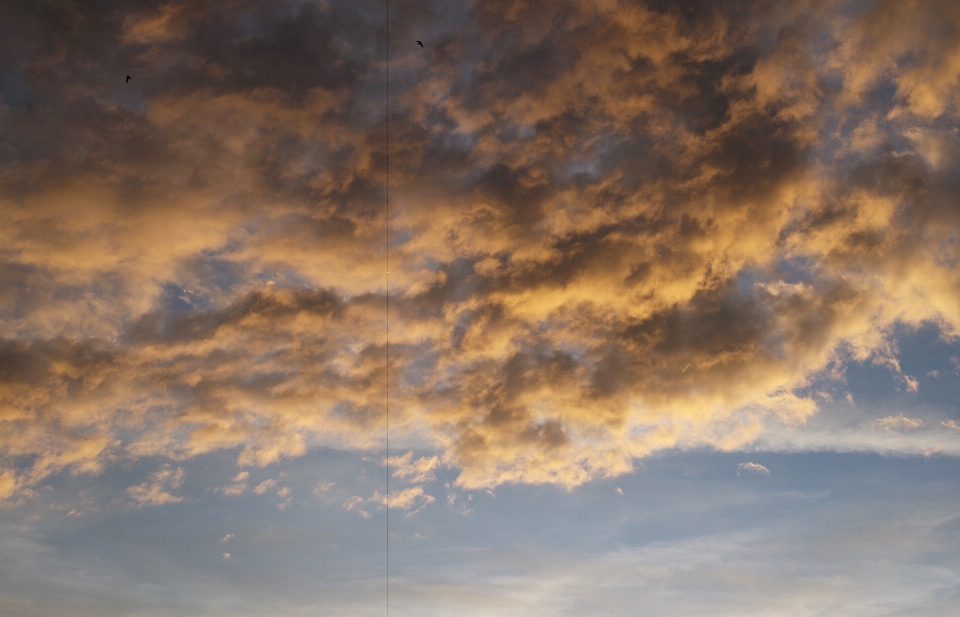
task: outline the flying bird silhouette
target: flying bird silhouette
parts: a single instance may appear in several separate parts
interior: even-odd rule
[[[127,75],[126,78],[126,82],[129,82],[131,78],[131,76]]]
[[[422,42],[418,40],[419,41],[416,41],[418,45],[420,45],[423,49],[423,45]]]

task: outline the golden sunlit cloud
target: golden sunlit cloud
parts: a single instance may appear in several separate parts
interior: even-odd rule
[[[960,325],[956,192],[960,145],[955,129],[960,65],[960,11],[951,3],[758,2],[749,12],[722,1],[687,12],[663,2],[503,2],[464,3],[462,21],[438,18],[439,5],[426,4],[391,27],[389,117],[384,23],[377,4],[169,3],[148,11],[85,16],[66,40],[23,16],[20,39],[50,42],[42,48],[6,43],[30,90],[3,91],[0,184],[0,499],[11,497],[61,471],[95,474],[125,458],[159,457],[173,462],[126,492],[141,506],[175,501],[184,459],[215,451],[235,451],[240,469],[267,466],[320,445],[381,449],[389,429],[435,446],[437,456],[388,458],[395,478],[414,484],[430,481],[443,464],[461,469],[458,485],[472,490],[510,482],[575,484],[631,471],[636,460],[658,450],[708,445],[729,450],[755,441],[770,421],[797,428],[819,411],[813,381],[835,378],[844,362],[869,360],[887,366],[906,392],[918,392],[920,381],[900,371],[892,328],[930,323],[952,338]],[[101,57],[131,57],[138,75],[128,85],[104,82]],[[417,512],[435,499],[413,486],[392,497],[389,506]],[[222,494],[273,493],[273,479],[254,485],[242,469]],[[883,431],[920,430],[924,422],[901,415],[876,420]],[[368,517],[364,504],[388,505],[378,494],[343,506]],[[415,28],[431,41],[425,49],[400,45]],[[257,31],[240,17],[255,11],[265,25]]]

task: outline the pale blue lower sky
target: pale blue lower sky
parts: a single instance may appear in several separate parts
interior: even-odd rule
[[[771,615],[933,615],[960,609],[960,463],[954,458],[821,453],[787,455],[695,452],[671,453],[646,460],[634,475],[594,482],[570,491],[550,486],[503,486],[494,493],[460,493],[450,506],[444,484],[454,478],[450,471],[424,487],[438,499],[414,516],[390,512],[390,615],[627,615]],[[4,616],[77,615],[386,615],[386,523],[383,509],[365,519],[341,506],[352,493],[368,496],[383,482],[383,467],[356,454],[324,450],[284,465],[284,481],[294,500],[282,511],[274,494],[226,497],[208,490],[214,476],[229,477],[233,462],[227,457],[205,457],[188,464],[180,503],[137,509],[120,503],[74,517],[57,510],[58,496],[105,497],[112,489],[121,500],[124,478],[57,478],[48,493],[3,515],[0,581]],[[737,469],[745,461],[763,465],[770,473]],[[319,497],[312,494],[316,483],[337,482]],[[259,471],[276,479],[280,466]]]
[[[960,614],[960,458],[952,454],[960,433],[941,424],[958,418],[956,399],[960,377],[951,360],[959,350],[925,330],[900,337],[902,370],[920,381],[918,393],[905,392],[898,377],[882,366],[851,364],[832,398],[806,426],[771,432],[767,443],[742,452],[670,451],[639,461],[635,473],[591,482],[569,491],[555,486],[508,485],[491,492],[465,492],[454,487],[457,469],[439,469],[436,478],[419,485],[436,500],[414,514],[392,509],[388,536],[385,509],[370,498],[387,487],[383,453],[316,448],[303,457],[248,471],[244,495],[224,494],[238,470],[235,450],[177,462],[148,458],[112,466],[100,476],[54,475],[34,497],[0,513],[0,613],[5,617],[160,615],[230,616],[275,615],[386,615],[389,547],[389,614],[398,616],[491,615],[915,616]],[[126,491],[166,464],[184,469],[183,484],[172,491],[182,502],[136,508]],[[876,419],[899,414],[924,420],[923,428],[897,432],[878,427]],[[410,485],[392,480],[394,494]],[[365,501],[347,509],[353,495]],[[252,489],[269,480],[261,495]]]

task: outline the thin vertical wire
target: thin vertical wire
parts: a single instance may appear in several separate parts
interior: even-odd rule
[[[386,343],[385,347],[386,363],[386,395],[385,400],[386,422],[386,493],[387,497],[386,510],[386,545],[385,549],[386,571],[386,615],[389,617],[389,530],[390,495],[389,437],[390,425],[389,387],[390,371],[389,338],[390,284],[389,269],[390,265],[389,252],[390,190],[390,48],[390,25],[389,0],[386,0],[386,61],[387,66],[386,73],[387,86],[386,91],[386,207],[385,230],[386,268]]]

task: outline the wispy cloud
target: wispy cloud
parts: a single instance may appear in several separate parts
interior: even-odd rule
[[[271,488],[276,485],[276,481],[272,479],[267,479],[258,484],[253,490],[254,494],[262,495]]]
[[[896,416],[889,416],[872,421],[874,427],[889,431],[905,431],[914,430],[925,426],[924,421],[920,418],[905,417],[902,413]]]
[[[770,472],[768,468],[761,464],[753,462],[744,462],[737,465],[737,475],[740,475],[742,471],[757,474],[769,475]]]
[[[327,482],[321,481],[316,484],[313,489],[313,494],[318,497],[327,493],[335,486],[335,482]]]
[[[353,496],[343,503],[343,508],[347,510],[351,510],[364,501],[362,497],[357,496]]]
[[[159,470],[150,474],[150,478],[147,482],[126,488],[127,494],[136,502],[137,506],[150,505],[156,506],[171,503],[180,503],[184,497],[175,496],[167,490],[180,488],[183,481],[184,471],[182,467],[171,469],[170,465],[163,465]]]
[[[377,490],[369,499],[369,501],[393,509],[408,510],[407,516],[412,516],[417,514],[421,511],[428,505],[435,502],[435,498],[424,491],[423,487],[418,486],[414,487],[410,487],[397,491],[392,491],[388,494],[382,494]]]
[[[232,483],[219,489],[224,495],[231,496],[238,496],[243,494],[247,488],[246,480],[249,478],[249,472],[244,471],[239,473],[232,479]]]
[[[437,456],[425,457],[421,457],[414,461],[412,460],[413,454],[412,450],[402,455],[388,458],[384,460],[384,464],[393,468],[392,475],[394,477],[412,483],[422,483],[431,481],[437,479],[433,471],[439,466],[439,459]]]

